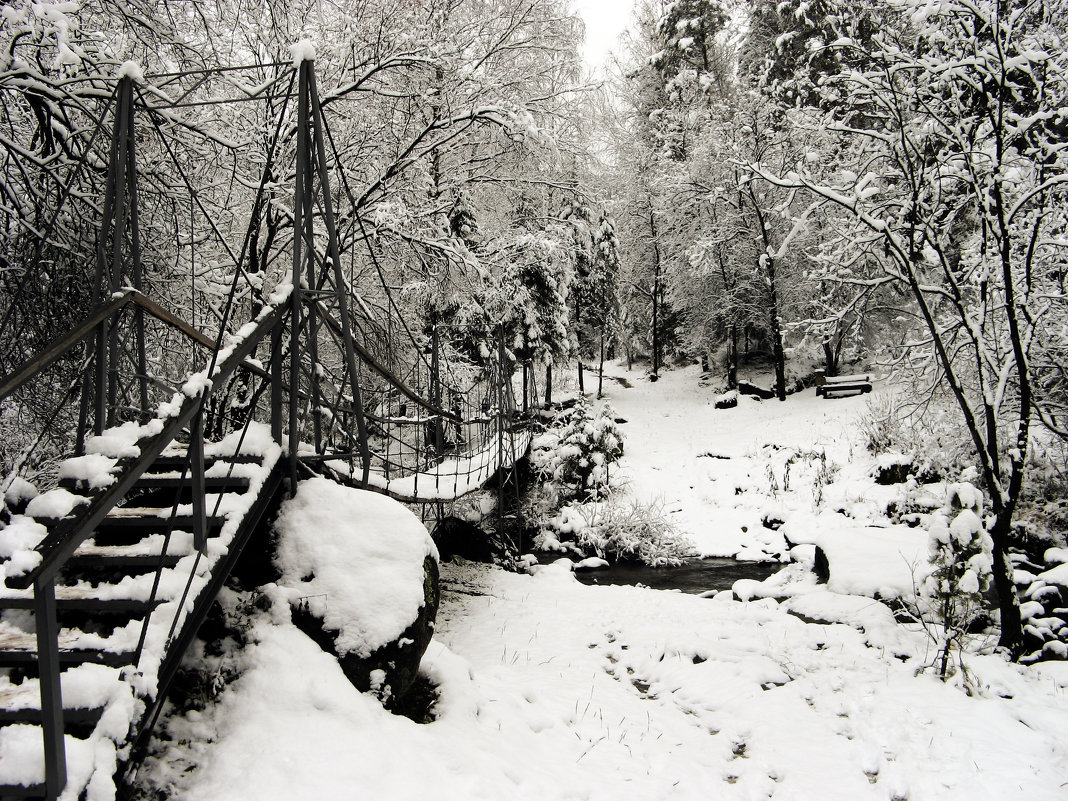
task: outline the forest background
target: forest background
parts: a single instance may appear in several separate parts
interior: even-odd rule
[[[92,280],[108,158],[104,108],[121,74],[137,82],[140,230],[144,287],[211,335],[224,319],[248,320],[288,269],[284,255],[292,236],[292,121],[287,118],[296,41],[311,41],[336,163],[334,180],[341,249],[353,298],[367,321],[397,313],[419,337],[441,329],[453,369],[479,371],[502,338],[511,364],[538,364],[547,403],[553,372],[618,356],[647,366],[652,377],[676,361],[701,360],[721,390],[735,390],[748,372],[767,371],[778,399],[817,378],[859,368],[885,371],[909,388],[878,416],[887,449],[908,444],[943,475],[969,470],[987,498],[1004,646],[1018,649],[1022,626],[1007,549],[1031,539],[1057,543],[1068,525],[1064,502],[1066,421],[1066,88],[1063,3],[945,0],[642,1],[606,84],[587,80],[579,60],[584,26],[565,0],[425,0],[419,3],[185,2],[17,2],[0,11],[0,212],[0,302],[6,374],[82,316],[101,290]],[[3,409],[4,467],[19,463],[52,403]],[[223,313],[235,273],[242,274],[239,314]],[[42,464],[64,451],[60,440],[34,454]]]

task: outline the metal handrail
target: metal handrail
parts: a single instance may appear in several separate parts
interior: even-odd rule
[[[214,350],[216,342],[187,322],[150,300],[139,291],[130,288],[110,300],[100,304],[66,334],[54,341],[39,354],[24,362],[11,373],[0,380],[0,401],[4,400],[28,380],[42,371],[58,359],[69,352],[94,331],[101,323],[115,315],[129,305],[137,305],[153,316],[185,334],[200,344]]]

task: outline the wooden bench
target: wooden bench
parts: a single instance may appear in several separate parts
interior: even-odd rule
[[[868,374],[855,374],[842,376],[826,377],[824,385],[816,387],[816,394],[825,398],[836,397],[857,394],[864,394],[872,391],[872,376]]]

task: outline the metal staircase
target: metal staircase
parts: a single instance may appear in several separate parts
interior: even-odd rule
[[[0,668],[10,668],[7,680],[0,687],[0,727],[19,727],[17,739],[51,742],[58,753],[46,753],[42,764],[28,767],[26,784],[0,786],[0,797],[54,797],[54,788],[66,785],[67,754],[100,747],[108,729],[125,726],[134,738],[151,727],[185,649],[233,565],[280,491],[281,477],[277,446],[265,454],[226,452],[209,444],[207,450],[221,452],[206,456],[201,507],[195,479],[188,473],[188,455],[174,450],[157,457],[121,499],[58,566],[53,575],[33,571],[20,577],[9,577],[0,597],[0,612],[32,611],[36,630],[31,634],[6,621],[0,625]],[[60,527],[71,529],[73,520],[17,515],[19,525],[43,524],[50,538]],[[203,509],[204,549],[196,547],[197,505]],[[65,480],[67,491],[86,491],[85,481]],[[63,731],[62,749],[52,733]]]

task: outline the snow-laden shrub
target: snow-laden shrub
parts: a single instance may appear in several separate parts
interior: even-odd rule
[[[939,675],[944,679],[950,675],[949,659],[952,649],[959,653],[963,636],[984,611],[984,596],[990,587],[992,560],[992,541],[985,528],[982,517],[983,493],[970,483],[963,482],[949,485],[946,505],[931,515],[928,523],[930,572],[921,585],[921,608],[925,621],[935,623],[940,629],[931,629],[938,643],[936,659]]]
[[[1024,665],[1049,660],[1068,660],[1068,548],[1053,547],[1047,549],[1037,564],[1026,562],[1022,556],[1016,557],[1023,562],[1022,569],[1016,569],[1016,584],[1021,593],[1021,615],[1024,625],[1024,654],[1020,660]],[[1028,570],[1040,567],[1045,568],[1035,575]]]
[[[605,501],[565,506],[556,517],[547,522],[544,532],[546,541],[562,543],[565,548],[570,541],[584,554],[615,561],[641,562],[652,567],[678,565],[682,559],[694,554],[693,546],[677,530],[658,505],[643,504],[635,500],[623,501],[614,496]]]
[[[901,411],[896,403],[893,394],[874,394],[867,400],[865,411],[858,417],[858,426],[865,448],[870,452],[877,455],[895,450],[899,445],[907,441],[906,430]]]
[[[902,400],[903,395],[878,393],[868,400],[866,410],[858,418],[858,426],[864,447],[872,454],[911,463],[908,473],[915,476],[920,483],[931,483],[975,467],[976,461],[973,442],[960,424],[958,412],[942,400],[928,398],[918,405],[907,405]]]
[[[591,415],[589,405],[584,401],[580,401],[569,416],[533,441],[531,460],[543,481],[551,483],[558,487],[560,500],[600,498],[606,494],[609,484],[609,466],[623,455],[623,437],[614,420],[614,414],[610,406],[604,405],[596,416]]]

